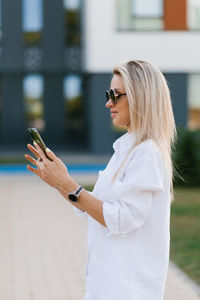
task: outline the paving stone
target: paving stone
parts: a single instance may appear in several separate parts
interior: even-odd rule
[[[72,206],[54,189],[48,186],[35,176],[0,176],[0,286],[0,300],[79,300],[84,299],[85,285],[86,259],[86,242],[87,220],[74,215]],[[198,287],[183,274],[174,264],[170,263],[164,300],[198,300],[200,293]],[[80,184],[91,184],[95,182],[97,175],[85,176],[81,174],[75,174],[74,177]]]

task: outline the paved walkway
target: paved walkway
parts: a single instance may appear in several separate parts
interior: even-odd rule
[[[53,189],[49,187],[34,176],[0,176],[0,289],[0,300],[83,300],[85,287],[86,247],[86,219],[76,217],[70,204],[65,200]],[[174,265],[170,264],[166,289],[165,300],[200,300],[200,293],[198,287],[189,281]],[[94,177],[78,176],[79,183],[89,183]]]

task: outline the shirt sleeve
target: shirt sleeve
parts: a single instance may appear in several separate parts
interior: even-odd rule
[[[143,225],[147,220],[151,210],[153,193],[164,190],[164,166],[160,155],[158,151],[152,144],[148,144],[145,148],[144,145],[135,149],[134,154],[125,169],[122,178],[116,179],[111,188],[113,199],[109,202],[105,201],[103,204],[103,212],[104,218],[107,228],[107,235],[120,235],[126,237],[129,233]]]

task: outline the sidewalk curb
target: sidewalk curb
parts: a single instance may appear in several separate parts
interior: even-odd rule
[[[172,261],[170,261],[170,265],[181,279],[189,286],[190,286],[192,290],[196,293],[199,298],[200,296],[200,286],[195,282],[181,269]]]

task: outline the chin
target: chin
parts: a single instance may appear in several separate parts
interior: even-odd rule
[[[113,118],[113,124],[117,126],[123,126],[122,123],[123,122],[119,122],[121,121],[116,118]]]
[[[119,122],[116,121],[118,120],[113,120],[113,125],[117,127],[123,128],[127,126]]]

